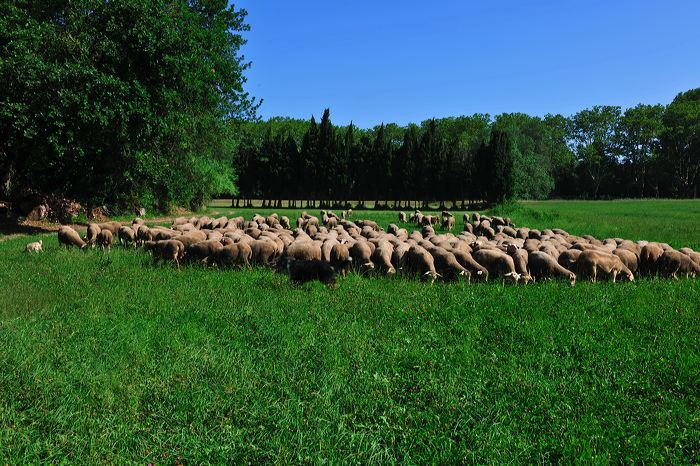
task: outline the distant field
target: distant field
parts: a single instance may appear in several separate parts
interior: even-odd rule
[[[284,463],[532,463],[536,462],[637,463],[691,463],[700,461],[700,280],[639,280],[632,283],[579,283],[572,289],[562,282],[513,287],[496,284],[424,284],[400,278],[365,277],[352,274],[334,291],[315,283],[291,287],[286,277],[261,269],[245,272],[152,266],[145,254],[115,247],[108,258],[96,252],[60,251],[53,236],[11,236],[0,241],[0,437],[0,463],[19,464],[57,462],[92,463],[232,463],[273,461]],[[565,228],[573,233],[655,240],[700,249],[700,201],[554,202],[527,202],[501,211],[520,225]],[[385,226],[396,219],[396,212],[355,211],[354,218],[373,218]],[[31,256],[22,252],[24,244],[43,237],[45,254]],[[217,204],[207,214],[251,216],[253,210],[226,208]],[[292,218],[301,211],[278,210]]]

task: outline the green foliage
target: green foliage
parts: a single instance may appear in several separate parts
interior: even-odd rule
[[[54,236],[6,238],[0,241],[0,294],[5,297],[0,313],[0,462],[9,464],[62,463],[302,463],[536,463],[694,463],[700,450],[697,409],[700,399],[697,372],[700,361],[699,280],[639,280],[632,283],[579,283],[573,288],[558,282],[512,287],[497,283],[428,285],[402,278],[349,275],[334,291],[316,283],[293,287],[284,276],[263,269],[241,272],[188,267],[153,266],[143,253],[114,247],[108,259],[97,253],[59,250]],[[541,228],[557,226],[578,234],[650,239],[698,248],[699,201],[630,201],[622,202],[520,202],[512,216],[516,224]],[[21,251],[26,242],[43,237],[46,253],[31,256]],[[397,215],[382,211],[365,213],[386,227]],[[255,210],[220,209],[208,212],[250,217]],[[536,212],[552,213],[539,219],[528,218]]]
[[[0,93],[0,124],[5,194],[21,195],[23,191],[56,192],[94,205],[106,203],[119,207],[143,203],[162,209],[173,203],[184,205],[199,203],[216,189],[233,191],[234,179],[229,156],[234,149],[226,120],[253,116],[256,106],[243,89],[245,64],[238,52],[244,41],[239,32],[249,29],[244,20],[246,13],[222,1],[129,0],[116,2],[63,0],[54,2],[4,1],[0,6],[0,75],[4,84]]]
[[[670,169],[668,173],[673,187],[674,194],[687,197],[697,197],[700,178],[700,88],[684,93],[680,93],[667,108],[663,117],[664,128],[661,140],[662,148],[662,160]]]

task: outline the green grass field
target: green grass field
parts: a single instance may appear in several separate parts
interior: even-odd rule
[[[579,283],[573,289],[561,282],[512,287],[499,284],[422,284],[408,279],[350,276],[335,291],[316,283],[293,287],[284,276],[261,269],[246,272],[153,266],[143,253],[114,248],[108,259],[96,252],[59,251],[55,235],[44,236],[44,255],[22,253],[25,243],[41,236],[8,237],[0,241],[0,463],[19,464],[55,462],[169,464],[290,462],[373,463],[459,463],[608,462],[689,463],[700,461],[700,280],[639,280],[632,283]],[[700,201],[628,201],[622,202],[532,202],[505,209],[518,225],[566,228],[573,233],[666,241],[675,246],[700,247]],[[355,218],[370,217],[385,225],[395,220],[396,212],[355,212]],[[216,205],[209,212],[233,215],[232,210]]]

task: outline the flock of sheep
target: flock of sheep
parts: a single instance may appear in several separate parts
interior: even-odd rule
[[[350,221],[351,211],[339,215],[321,210],[320,219],[305,212],[296,220],[296,228],[292,228],[289,218],[275,214],[266,217],[257,214],[247,221],[243,218],[182,217],[175,219],[170,227],[149,227],[138,217],[129,225],[113,222],[90,224],[83,238],[71,227],[62,227],[58,233],[59,245],[87,248],[98,246],[108,250],[115,240],[126,246],[141,247],[153,255],[154,260],[173,261],[179,268],[181,263],[202,263],[210,266],[247,268],[255,264],[286,270],[294,281],[317,280],[334,285],[337,272],[344,276],[351,270],[389,274],[401,273],[426,280],[500,280],[525,283],[549,279],[563,279],[574,285],[578,277],[591,279],[634,280],[635,274],[649,276],[658,275],[675,278],[700,275],[700,254],[688,248],[675,250],[667,244],[611,238],[600,240],[588,235],[576,236],[560,229],[539,230],[515,227],[509,218],[464,214],[463,230],[456,235],[452,233],[456,223],[453,215],[446,211],[439,215],[424,215],[417,209],[408,219],[403,211],[399,215],[399,223],[416,223],[421,229],[410,232],[392,223],[385,232],[376,222],[369,220]],[[446,232],[438,234],[433,227],[439,223]]]

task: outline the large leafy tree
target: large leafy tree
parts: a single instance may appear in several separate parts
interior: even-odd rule
[[[667,108],[663,116],[664,128],[661,139],[663,160],[669,173],[670,183],[668,190],[672,195],[688,197],[697,197],[700,172],[700,88],[683,93],[681,92]]]
[[[244,73],[248,66],[241,55],[246,12],[229,5],[226,0],[56,0],[47,3],[25,0],[1,0],[0,7],[0,105],[0,147],[4,194],[19,195],[26,191],[64,194],[92,204],[108,203],[124,207],[130,204],[149,204],[163,209],[171,203],[197,205],[212,193],[235,191],[230,159],[232,137],[226,120],[252,117],[257,105],[243,89]]]
[[[573,147],[581,167],[588,176],[590,183],[590,194],[596,199],[602,184],[611,172],[611,167],[615,161],[615,133],[621,114],[621,107],[611,106],[594,106],[593,108],[580,111],[572,117],[572,131]]]

